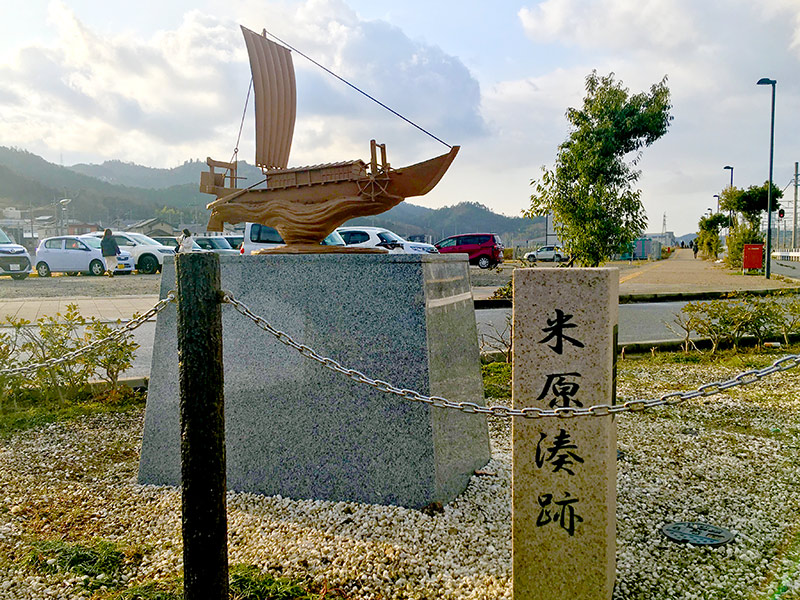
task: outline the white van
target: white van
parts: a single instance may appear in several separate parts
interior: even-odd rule
[[[274,248],[285,244],[279,232],[275,229],[271,227],[257,223],[245,223],[244,235],[244,239],[240,247],[240,253],[248,255],[257,250],[269,248]],[[346,245],[340,234],[334,231],[322,241],[322,245],[342,246]]]

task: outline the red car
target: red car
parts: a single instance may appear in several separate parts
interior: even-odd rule
[[[452,236],[444,239],[434,244],[438,249],[440,253],[464,253],[469,255],[469,264],[476,264],[481,268],[490,268],[503,262],[503,251],[504,247],[500,238],[497,234],[485,233],[470,233]]]

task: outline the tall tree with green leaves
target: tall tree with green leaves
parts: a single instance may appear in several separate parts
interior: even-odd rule
[[[646,221],[640,190],[633,188],[641,173],[635,168],[642,156],[642,150],[664,135],[672,119],[670,97],[666,76],[646,92],[630,95],[629,90],[611,74],[601,77],[594,70],[586,79],[586,94],[581,109],[569,108],[566,115],[571,127],[568,138],[559,146],[554,169],[542,168],[542,179],[532,181],[535,191],[531,196],[531,206],[523,214],[530,218],[552,213],[555,230],[566,249],[579,263],[588,266],[597,266],[623,249],[645,231]]]
[[[749,186],[746,190],[733,187],[726,187],[720,195],[720,208],[741,214],[751,227],[756,229],[760,226],[761,216],[767,210],[768,197],[771,203],[770,211],[777,211],[780,207],[779,199],[783,196],[783,191],[772,182],[771,193],[771,198],[768,193],[770,183],[766,180],[762,186]]]

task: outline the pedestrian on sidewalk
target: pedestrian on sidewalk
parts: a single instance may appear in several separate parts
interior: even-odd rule
[[[698,251],[698,247],[697,240],[694,240],[692,244],[692,248],[694,257],[695,260],[697,257]]]
[[[191,253],[194,243],[191,232],[187,229],[183,229],[182,234],[178,239],[179,245],[176,253]]]
[[[117,266],[117,256],[120,252],[119,246],[114,238],[113,238],[111,229],[105,229],[104,234],[101,240],[101,252],[105,262],[106,270],[106,274],[110,277],[114,277],[114,271]]]

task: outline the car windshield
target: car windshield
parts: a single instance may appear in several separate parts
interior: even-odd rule
[[[127,233],[126,235],[135,241],[140,244],[147,245],[162,245],[157,242],[151,238],[142,234],[132,233]]]
[[[220,249],[232,249],[232,247],[225,238],[219,237],[214,237],[212,238],[207,238],[208,241],[213,248]]]
[[[3,230],[0,230],[0,243],[5,244],[14,243],[7,235]]]
[[[101,241],[99,238],[87,236],[88,237],[80,237],[81,241],[91,248],[99,249],[101,246]]]
[[[404,240],[392,232],[388,231],[384,231],[377,234],[379,238],[380,238],[382,242],[399,243],[403,243]]]
[[[341,235],[338,232],[334,231],[325,238],[322,242],[323,245],[336,246],[346,246],[345,242]]]

